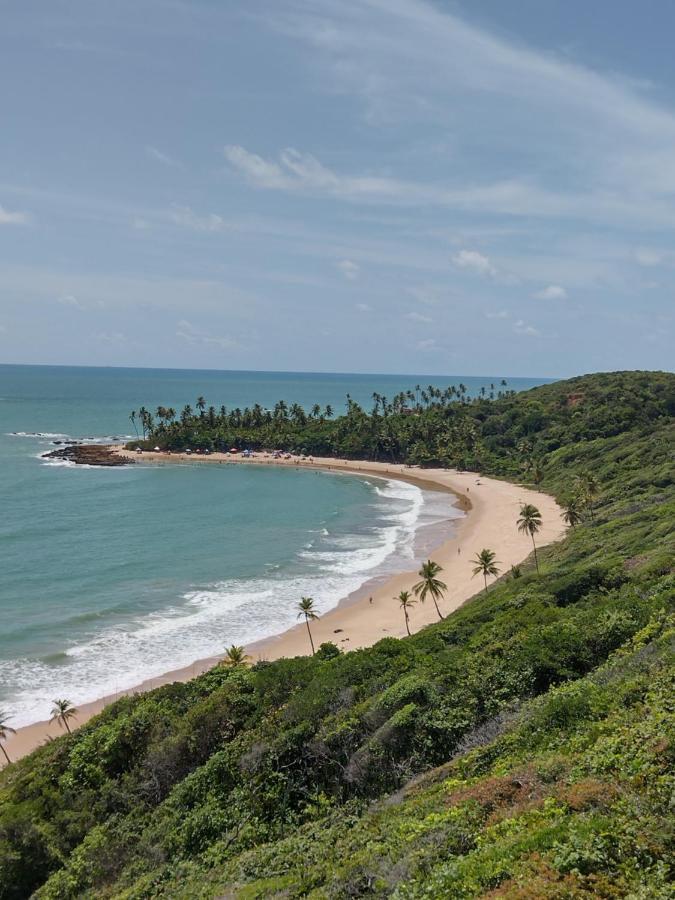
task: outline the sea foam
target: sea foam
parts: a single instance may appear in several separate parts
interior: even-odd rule
[[[57,666],[52,659],[24,659],[0,663],[0,681],[12,684],[13,725],[23,725],[46,717],[51,697],[66,696],[76,705],[127,689],[172,670],[189,666],[196,660],[221,654],[229,644],[245,644],[277,634],[297,623],[297,600],[302,596],[312,596],[319,614],[325,613],[371,578],[385,576],[410,567],[414,552],[414,539],[418,525],[436,522],[442,517],[432,509],[439,496],[407,483],[394,481],[369,482],[374,485],[373,518],[380,522],[375,528],[332,536],[325,527],[313,535],[312,546],[304,546],[297,553],[298,572],[291,574],[267,569],[262,577],[243,579],[232,578],[196,587],[162,609],[131,617],[128,621],[107,627],[61,653]],[[448,518],[449,502],[445,501],[443,518]]]

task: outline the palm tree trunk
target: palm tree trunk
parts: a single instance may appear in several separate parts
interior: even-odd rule
[[[537,550],[536,545],[534,539],[534,534],[531,535],[533,544],[536,569],[536,570],[539,575],[539,568],[538,563]]]
[[[12,763],[11,762],[11,759],[10,759],[4,746],[5,745],[0,744],[0,749],[2,749],[3,753],[8,764]]]
[[[440,611],[436,598],[432,596],[432,597],[439,619],[443,620],[445,618],[444,617]]]
[[[306,625],[311,645],[312,651],[312,655],[315,655],[315,649],[311,632],[309,624],[309,620],[307,616],[306,617]]]
[[[409,626],[408,615],[407,610],[404,610],[406,628],[408,636],[411,636],[411,634]]]
[[[63,719],[63,725],[64,723],[66,729],[69,734],[72,734],[70,727],[66,718]]]
[[[484,571],[483,575],[484,574],[485,591],[486,595],[488,593],[487,580],[487,575]]]

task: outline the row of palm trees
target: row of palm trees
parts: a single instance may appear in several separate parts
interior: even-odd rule
[[[77,715],[77,710],[69,700],[65,699],[58,699],[53,701],[53,707],[51,713],[50,722],[56,722],[70,734],[71,729],[68,721]],[[10,716],[4,711],[0,711],[0,747],[8,765],[11,761],[4,744],[4,743],[11,735],[16,733],[15,729],[11,727],[8,723]]]

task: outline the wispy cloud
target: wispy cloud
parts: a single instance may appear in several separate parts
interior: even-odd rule
[[[151,145],[147,145],[145,148],[146,155],[150,158],[158,162],[167,167],[180,168],[182,164],[179,161],[155,147]]]
[[[540,336],[540,331],[531,325],[520,319],[513,325],[513,331],[517,334],[529,336]]]
[[[426,315],[419,313],[415,311],[412,311],[405,314],[405,318],[410,321],[421,324],[429,324],[433,322],[432,318]]]
[[[434,338],[419,340],[415,346],[417,351],[424,352],[447,352],[444,347],[439,344]]]
[[[413,185],[390,178],[379,180],[380,197],[433,203],[500,214],[576,218],[615,224],[621,215],[634,225],[675,223],[670,196],[675,189],[675,162],[671,151],[675,137],[675,114],[655,101],[651,86],[612,72],[603,72],[559,54],[541,51],[473,24],[443,5],[419,0],[361,0],[356,4],[337,0],[296,0],[279,5],[266,23],[314,50],[313,63],[329,89],[361,99],[368,123],[379,125],[384,121],[432,122],[436,130],[445,122],[456,136],[453,151],[457,181],[434,185],[436,196],[421,200],[431,185]],[[482,140],[500,152],[507,177],[499,181],[479,179],[472,184],[463,168],[462,122],[468,135],[479,120]],[[288,186],[283,163],[275,174],[276,187]],[[508,105],[510,126],[506,139],[502,112]],[[565,190],[551,173],[566,172]],[[512,139],[515,127],[522,136],[520,147]],[[375,193],[368,187],[361,196]],[[542,162],[533,167],[533,157]]]
[[[635,256],[636,260],[641,266],[648,267],[658,266],[663,260],[661,252],[650,248],[642,247],[636,251]]]
[[[0,225],[25,225],[30,223],[32,219],[31,215],[29,213],[20,211],[11,211],[0,205]]]
[[[360,273],[360,266],[354,262],[348,259],[345,259],[340,261],[336,264],[338,268],[347,280],[356,280]]]
[[[189,344],[196,345],[207,345],[215,346],[221,349],[226,350],[240,349],[240,343],[229,335],[216,335],[201,329],[186,320],[180,320],[177,325],[176,336]]]
[[[536,299],[545,300],[563,300],[567,298],[567,292],[563,286],[552,284],[534,293],[533,296]]]
[[[358,312],[365,313],[372,312],[373,310],[372,306],[367,303],[357,303],[355,307]]]
[[[453,260],[454,265],[460,268],[475,272],[482,275],[488,275],[493,276],[497,274],[497,271],[490,261],[488,257],[475,250],[463,249],[453,256]]]
[[[129,339],[123,332],[115,331],[102,331],[90,335],[90,340],[99,343],[107,345],[113,345],[117,346],[126,344]]]
[[[505,319],[509,318],[510,314],[507,310],[504,309],[496,311],[486,311],[484,314],[487,319]]]
[[[200,215],[194,212],[190,207],[173,204],[168,214],[169,220],[176,225],[197,231],[206,232],[218,232],[224,230],[225,226],[225,222],[223,218],[215,213],[211,213]]]
[[[103,301],[99,299],[84,301],[77,297],[71,293],[66,293],[61,295],[57,298],[60,305],[83,312],[93,309],[103,309],[105,305]]]

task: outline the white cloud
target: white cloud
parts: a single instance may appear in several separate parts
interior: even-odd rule
[[[470,270],[483,275],[488,275],[492,276],[496,275],[496,269],[491,263],[488,257],[477,251],[463,249],[453,256],[452,260],[456,267]]]
[[[29,213],[17,211],[9,211],[0,204],[0,225],[22,225],[29,224],[32,219]]]
[[[64,306],[82,311],[85,311],[89,309],[103,309],[105,305],[102,300],[84,301],[81,300],[72,293],[64,293],[58,297],[58,303]]]
[[[101,332],[90,335],[91,339],[97,342],[110,345],[121,345],[127,343],[128,339],[124,333],[120,332]]]
[[[638,248],[635,255],[636,260],[641,266],[650,267],[659,265],[663,260],[662,254],[655,250],[648,248]]]
[[[195,326],[187,320],[180,320],[177,325],[176,336],[190,344],[195,345],[212,345],[220,348],[226,350],[238,349],[240,345],[235,339],[230,336],[223,336],[215,335],[200,329]]]
[[[518,334],[530,336],[539,336],[540,334],[539,330],[530,325],[526,323],[521,319],[514,324],[513,331]]]
[[[438,344],[436,340],[432,338],[418,341],[415,348],[419,351],[426,352],[442,351],[445,349]]]
[[[372,312],[372,306],[366,303],[357,303],[355,308],[360,312],[366,313],[368,312]]]
[[[344,259],[337,263],[337,267],[348,280],[356,280],[360,273],[360,269],[359,265],[348,259]]]
[[[488,319],[504,319],[509,318],[510,313],[506,310],[502,309],[497,311],[486,311],[484,316]]]
[[[173,204],[168,214],[170,221],[179,226],[202,232],[217,232],[222,231],[225,227],[225,223],[222,217],[216,214],[212,213],[204,215],[198,215],[190,207]]]
[[[411,321],[422,324],[428,324],[433,322],[432,318],[414,311],[406,313],[405,318]]]
[[[320,194],[350,199],[356,198],[392,200],[403,199],[408,194],[411,201],[419,189],[415,185],[389,178],[366,175],[342,175],[331,170],[310,154],[304,154],[293,148],[286,148],[280,153],[279,161],[270,161],[237,145],[229,145],[224,148],[224,154],[230,165],[256,187],[270,189]]]
[[[59,297],[58,301],[61,305],[73,307],[80,309],[84,308],[73,294],[64,294]]]
[[[567,298],[567,292],[563,286],[552,284],[539,291],[535,292],[532,296],[536,299],[547,300],[562,300]]]
[[[441,204],[469,210],[515,215],[575,218],[607,223],[675,223],[671,197],[675,189],[675,116],[670,108],[655,101],[653,85],[574,61],[571,53],[542,51],[465,21],[443,4],[421,0],[361,0],[354,4],[340,0],[281,4],[265,21],[284,34],[307,44],[314,52],[315,78],[327,84],[327,91],[360,98],[370,125],[386,122],[428,123],[452,130],[455,180],[450,184],[414,184],[383,178],[384,197],[409,202]],[[472,148],[462,140],[463,132],[471,136],[478,126],[483,144],[502,156],[507,179],[486,184],[478,169],[463,171],[460,164]],[[562,190],[549,173],[566,172],[565,183],[574,187]],[[512,138],[516,128],[521,137],[522,153]],[[511,125],[505,138],[504,116]]]
[[[172,157],[151,145],[147,145],[144,150],[148,156],[154,160],[168,167],[180,167],[180,163]]]

